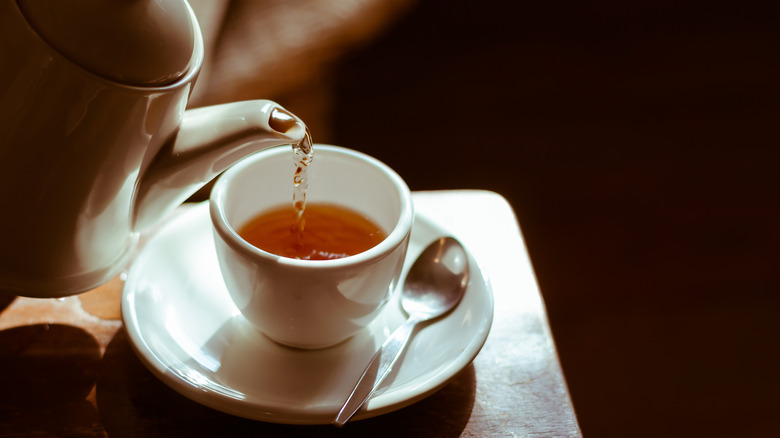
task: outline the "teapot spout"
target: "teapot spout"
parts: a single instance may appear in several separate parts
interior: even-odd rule
[[[234,163],[255,152],[274,146],[299,143],[304,137],[306,130],[304,123],[291,113],[274,102],[266,100],[254,100],[211,106],[185,111],[178,133],[168,141],[141,172],[135,193],[133,216],[134,230],[141,231],[153,224]]]

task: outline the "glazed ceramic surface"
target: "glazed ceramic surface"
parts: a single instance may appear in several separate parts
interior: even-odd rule
[[[233,303],[222,280],[213,241],[207,204],[201,204],[168,221],[149,241],[130,267],[122,298],[122,318],[131,344],[145,365],[166,384],[187,397],[212,408],[238,416],[271,422],[299,424],[329,424],[346,398],[374,352],[405,318],[396,295],[371,324],[344,342],[326,349],[304,350],[285,347],[269,339],[245,319]],[[456,309],[441,320],[418,329],[406,353],[379,391],[357,415],[356,419],[372,417],[404,407],[433,393],[472,362],[487,338],[493,315],[493,297],[489,283],[477,261],[470,257],[470,279],[464,299]],[[450,233],[431,218],[417,215],[415,219],[402,279],[412,262],[429,242]]]
[[[177,5],[175,32],[163,32],[165,14],[135,17],[131,24],[124,14],[80,16],[90,9],[74,7],[92,2],[0,2],[0,203],[4,209],[0,222],[4,235],[0,251],[0,292],[37,297],[65,296],[94,288],[116,275],[126,264],[135,247],[138,232],[154,222],[235,161],[265,147],[299,141],[305,130],[302,122],[283,133],[269,127],[269,118],[282,108],[270,101],[241,102],[184,112],[204,55],[202,38],[193,12],[183,0],[152,2]],[[82,36],[85,19],[124,19],[124,28],[160,28],[161,33],[124,32],[122,23],[99,23],[107,35]],[[105,65],[98,63],[108,57],[85,53],[96,46],[105,52],[123,52]],[[163,49],[160,54],[150,50],[147,39],[169,35],[169,40],[154,40]],[[49,4],[77,13],[53,15],[45,6]],[[189,50],[172,63],[165,53]],[[117,70],[140,63],[144,68],[128,71]],[[105,2],[109,5],[128,6],[130,2]],[[122,63],[124,55],[139,62]],[[95,45],[82,43],[91,38]]]
[[[216,252],[227,288],[240,311],[264,333],[281,343],[301,348],[319,348],[339,343],[370,323],[389,300],[398,280],[404,260],[413,219],[413,209],[410,191],[402,179],[386,165],[362,153],[334,146],[314,145],[314,158],[308,169],[309,186],[307,192],[308,202],[336,204],[363,214],[387,233],[387,237],[375,247],[355,255],[335,260],[300,260],[275,255],[252,246],[240,237],[236,230],[263,211],[285,205],[292,205],[294,164],[292,149],[287,147],[267,149],[241,161],[220,177],[211,194],[211,216],[215,231]]]

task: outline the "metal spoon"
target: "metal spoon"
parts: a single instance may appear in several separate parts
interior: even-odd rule
[[[364,405],[390,372],[406,346],[415,328],[419,323],[440,317],[451,311],[460,301],[465,292],[469,274],[467,254],[461,244],[453,237],[442,237],[429,245],[420,255],[408,272],[401,295],[401,305],[409,317],[384,343],[371,360],[348,398],[333,421],[334,425],[341,427]]]

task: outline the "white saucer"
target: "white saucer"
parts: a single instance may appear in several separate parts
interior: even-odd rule
[[[274,343],[251,326],[235,308],[222,281],[214,249],[207,202],[198,205],[169,220],[150,238],[129,269],[122,297],[122,318],[131,343],[144,364],[167,385],[196,402],[233,415],[270,422],[296,424],[327,424],[331,422],[373,354],[386,338],[405,318],[398,301],[398,292],[375,322],[352,338],[334,347],[318,350],[297,350]],[[475,261],[471,259],[470,280],[466,294],[454,312],[435,323],[418,329],[396,368],[356,418],[368,418],[404,407],[433,393],[471,363],[485,342],[492,322],[493,298],[489,284]],[[430,220],[418,215],[415,220],[404,273],[426,245],[447,232]]]

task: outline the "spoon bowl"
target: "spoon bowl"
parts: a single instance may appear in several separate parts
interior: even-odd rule
[[[401,303],[403,309],[409,315],[424,315],[429,319],[439,317],[453,309],[461,300],[468,282],[468,261],[465,251],[460,243],[452,237],[443,237],[430,244],[420,255],[408,272],[402,292]]]
[[[461,300],[465,292],[469,276],[468,258],[465,249],[457,240],[451,237],[442,237],[432,243],[421,253],[408,272],[402,291],[401,306],[408,315],[407,320],[395,330],[374,355],[348,398],[333,421],[334,425],[341,427],[364,405],[390,372],[406,346],[417,325],[441,317],[453,310]]]

